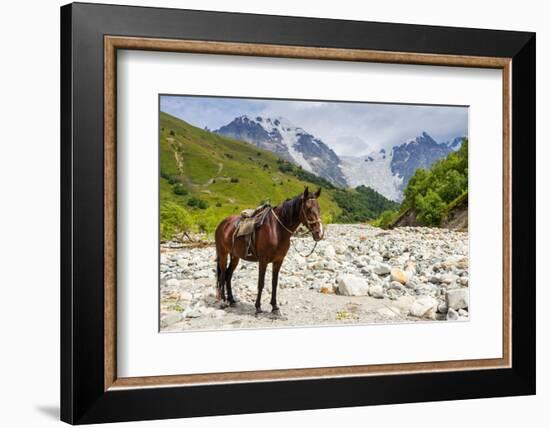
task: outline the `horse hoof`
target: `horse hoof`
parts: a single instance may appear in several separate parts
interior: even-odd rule
[[[235,301],[231,301],[229,304],[230,307],[235,307],[237,306],[237,302]]]
[[[257,316],[261,315],[264,311],[260,308],[256,308],[255,315]]]
[[[271,315],[275,318],[281,318],[282,316],[280,311],[279,308],[275,308],[277,309],[273,309]]]

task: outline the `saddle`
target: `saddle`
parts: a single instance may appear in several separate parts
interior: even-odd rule
[[[267,216],[271,210],[271,206],[268,204],[264,204],[254,209],[249,209],[243,210],[237,223],[235,232],[233,236],[233,245],[235,238],[244,237],[246,244],[246,255],[249,256],[253,255],[251,250],[251,246],[254,241],[255,231],[265,223]]]

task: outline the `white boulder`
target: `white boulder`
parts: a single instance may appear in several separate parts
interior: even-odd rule
[[[337,279],[337,286],[336,290],[337,294],[348,296],[363,296],[368,295],[369,291],[369,287],[367,281],[360,277],[350,274],[342,274]]]

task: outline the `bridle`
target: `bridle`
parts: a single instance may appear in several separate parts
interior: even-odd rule
[[[309,231],[313,234],[313,232],[310,226],[310,225],[318,223],[322,224],[321,223],[321,221],[319,217],[317,219],[313,220],[309,220],[305,212],[304,205],[305,200],[302,200],[301,207],[301,214],[302,214],[305,221],[305,224]]]
[[[304,200],[302,200],[301,206],[300,210],[303,217],[300,221],[305,224],[306,227],[313,237],[313,231],[310,225],[318,223],[322,225],[320,218],[313,220],[309,220],[305,212],[304,205]],[[287,227],[283,223],[273,209],[271,209],[271,212],[277,221],[291,236],[296,235],[296,231],[292,231]],[[301,256],[305,258],[309,257],[315,251],[318,241],[315,241],[314,247],[312,249],[307,255],[301,255],[294,245],[293,241],[291,239],[291,243],[295,251]]]

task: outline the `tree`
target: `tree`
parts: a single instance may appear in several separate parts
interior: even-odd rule
[[[415,203],[417,211],[417,219],[423,224],[429,226],[437,226],[440,224],[446,205],[445,203],[437,193],[431,189],[429,189],[425,196],[417,195]]]

